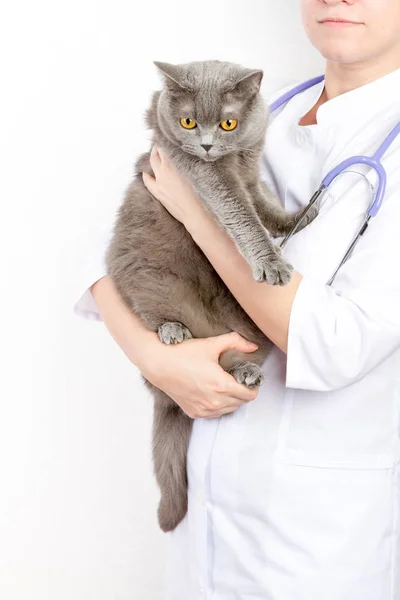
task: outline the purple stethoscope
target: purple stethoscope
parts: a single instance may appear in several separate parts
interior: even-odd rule
[[[330,279],[326,285],[331,285],[338,271],[350,256],[356,245],[367,229],[370,219],[376,215],[381,207],[386,189],[387,179],[386,172],[381,161],[383,156],[400,133],[400,123],[398,123],[377,150],[374,155],[370,157],[361,155],[348,158],[342,162],[328,173],[323,180],[318,190],[314,193],[293,229],[289,232],[279,246],[283,248],[287,242],[296,232],[300,223],[321,195],[325,192],[336,177],[349,167],[356,164],[361,164],[366,165],[372,168],[376,171],[378,178],[378,187],[369,206],[362,224],[348,248],[342,260]],[[270,113],[272,113],[298,94],[323,81],[325,76],[319,76],[300,84],[283,95],[269,106]]]

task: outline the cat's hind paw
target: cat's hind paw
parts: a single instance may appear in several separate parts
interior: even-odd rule
[[[187,327],[178,322],[168,322],[161,325],[158,329],[158,334],[159,338],[163,343],[168,344],[175,344],[180,343],[185,340],[193,337],[191,333]]]
[[[261,370],[259,366],[254,363],[248,362],[245,362],[234,365],[229,371],[229,373],[234,376],[237,382],[245,385],[249,388],[259,387],[264,382],[264,377]]]

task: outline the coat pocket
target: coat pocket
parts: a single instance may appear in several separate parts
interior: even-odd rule
[[[399,495],[396,491],[399,481],[388,457],[382,457],[382,462],[356,461],[342,463],[334,461],[322,461],[320,465],[306,457],[301,461],[298,455],[294,458],[286,457],[287,462],[277,466],[274,477],[274,487],[269,509],[269,518],[273,526],[273,534],[269,542],[272,555],[280,557],[279,569],[275,569],[274,588],[284,598],[304,600],[397,600],[399,589],[393,590],[392,585],[400,541],[395,531],[395,525],[398,514]]]
[[[364,600],[396,600],[400,598],[398,557],[400,553],[399,512],[400,506],[400,489],[399,396],[396,386],[388,392],[387,382],[375,379],[374,384],[376,393],[372,394],[366,377],[353,392],[340,390],[323,396],[311,392],[287,394],[285,417],[282,422],[274,481],[274,487],[269,516],[277,533],[277,548],[284,543],[285,555],[282,563],[291,573],[290,581],[296,581],[296,589],[291,588],[289,580],[280,578],[279,585],[282,590],[287,583],[286,597],[300,600],[352,600],[360,598]]]
[[[393,470],[400,461],[400,397],[398,386],[389,387],[384,379],[374,379],[375,394],[371,394],[371,383],[367,377],[351,388],[331,392],[324,395],[307,391],[289,390],[285,399],[286,406],[284,419],[279,436],[279,459],[285,464],[300,467],[312,467],[321,469],[358,470]]]

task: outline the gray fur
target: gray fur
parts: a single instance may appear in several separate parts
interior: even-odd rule
[[[155,63],[162,74],[164,83],[163,89],[154,93],[146,118],[148,127],[153,130],[153,142],[162,148],[180,172],[187,177],[210,212],[231,237],[252,268],[255,280],[284,286],[290,279],[292,270],[269,237],[285,235],[297,220],[298,214],[287,214],[259,178],[259,166],[267,125],[267,111],[259,90],[263,74],[261,70],[251,70],[235,64],[217,61],[207,61],[176,65]],[[203,338],[236,331],[259,346],[258,350],[250,355],[234,351],[225,352],[220,358],[221,366],[243,384],[251,387],[260,385],[263,380],[261,369],[271,343],[240,306],[186,230],[148,191],[142,182],[141,171],[153,174],[147,152],[135,164],[135,177],[127,189],[118,213],[113,236],[106,256],[107,270],[125,302],[164,343],[182,343],[190,337]],[[158,512],[160,528],[170,532],[185,516],[187,509],[186,453],[193,421],[166,394],[145,380],[154,397],[153,448],[154,471],[162,494]],[[224,119],[238,119],[238,127],[233,131],[223,131],[219,125]],[[189,117],[197,122],[197,128],[185,130],[180,123],[181,117]],[[208,152],[201,144],[212,147]]]

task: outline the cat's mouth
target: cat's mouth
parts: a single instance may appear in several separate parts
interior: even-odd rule
[[[195,156],[202,160],[206,162],[213,162],[222,157],[219,154],[218,156],[212,155],[211,156],[209,152],[205,152],[200,154],[197,149],[193,148],[189,146],[182,145],[181,147],[183,151]]]

